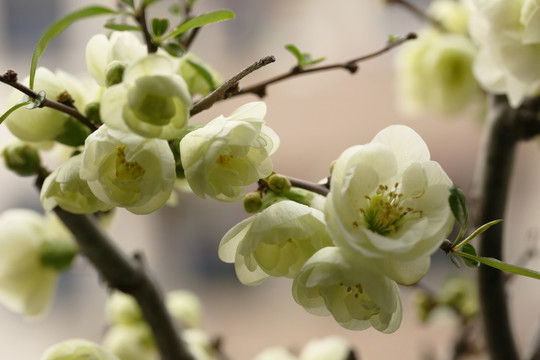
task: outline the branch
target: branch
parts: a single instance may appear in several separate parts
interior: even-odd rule
[[[135,261],[127,257],[115,244],[101,228],[94,217],[90,215],[79,215],[68,212],[57,206],[53,210],[60,219],[73,234],[82,254],[87,257],[109,286],[131,295],[135,298],[141,309],[144,317],[152,330],[156,343],[161,355],[161,360],[193,360],[191,353],[187,350],[187,346],[181,340],[178,328],[174,325],[164,303],[163,296],[156,283],[151,277],[144,267],[140,255],[135,255]],[[43,175],[38,177],[36,181],[36,187],[41,188],[46,171],[43,171]]]
[[[92,131],[97,130],[97,126],[93,123],[85,116],[78,111],[75,107],[69,106],[60,102],[51,100],[46,98],[41,102],[41,107],[48,107],[59,111],[71,116],[79,121],[86,126]],[[20,91],[26,95],[33,99],[37,98],[38,94],[26,86],[22,84],[17,81],[17,73],[12,70],[9,70],[4,73],[4,75],[0,75],[0,82],[4,83]]]
[[[158,47],[153,40],[151,35],[148,29],[148,26],[146,18],[146,6],[142,3],[141,6],[136,12],[135,15],[135,20],[140,24],[144,39],[147,46],[147,51],[149,55],[158,51]]]
[[[301,188],[318,194],[320,195],[327,196],[330,190],[329,187],[329,183],[325,184],[320,184],[314,183],[288,176],[287,177],[293,187]]]
[[[518,111],[509,106],[506,98],[498,97],[491,108],[492,112],[487,120],[487,134],[479,162],[480,177],[474,184],[475,195],[478,195],[478,213],[476,217],[476,224],[483,224],[494,219],[504,218],[508,195],[510,178],[513,166],[515,148],[519,139],[516,127]],[[512,333],[507,304],[507,295],[504,288],[505,278],[503,272],[488,266],[479,266],[479,290],[487,347],[493,360],[517,360],[518,356]],[[502,259],[503,233],[504,225],[493,228],[481,235],[479,250],[481,256]]]
[[[272,56],[268,56],[259,60],[241,71],[228,80],[223,83],[215,90],[202,99],[194,105],[190,113],[191,117],[198,113],[211,107],[215,103],[226,98],[230,97],[230,93],[237,87],[240,80],[254,71],[259,69],[271,63],[275,62],[275,58]]]
[[[415,15],[421,19],[426,21],[430,23],[441,30],[446,31],[445,27],[439,21],[428,14],[424,11],[412,4],[405,0],[386,0],[386,3],[391,4],[396,4],[402,6]]]
[[[337,69],[343,69],[348,71],[353,75],[358,69],[357,63],[373,58],[385,53],[409,40],[416,39],[416,34],[410,33],[406,36],[394,41],[389,42],[384,48],[374,52],[345,62],[322,66],[312,67],[306,68],[295,66],[288,72],[265,81],[240,90],[230,95],[229,97],[252,93],[262,98],[266,95],[266,89],[268,85],[293,77],[300,75]]]

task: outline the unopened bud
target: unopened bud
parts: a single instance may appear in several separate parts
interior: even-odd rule
[[[73,117],[69,117],[64,125],[64,132],[58,136],[57,136],[55,140],[62,144],[75,147],[83,145],[86,139],[91,132],[89,128]]]
[[[123,74],[125,70],[126,66],[119,62],[117,62],[110,65],[106,72],[106,86],[109,87],[116,84],[121,83],[123,78]]]
[[[70,267],[73,260],[78,253],[78,249],[74,242],[62,241],[55,241],[47,240],[42,243],[40,259],[41,264],[45,267],[54,269],[58,271],[62,271]]]
[[[262,201],[261,196],[259,192],[250,192],[244,196],[243,202],[244,208],[246,212],[252,214],[252,213],[256,213],[261,210],[262,205]]]
[[[102,124],[101,118],[100,115],[100,103],[98,102],[91,102],[86,106],[85,110],[85,114],[88,119],[95,124]]]
[[[18,141],[10,144],[5,147],[2,153],[5,161],[6,167],[21,176],[29,176],[37,174],[39,172],[41,164],[39,154],[36,148],[26,143]]]
[[[268,185],[271,190],[277,193],[284,193],[290,190],[292,185],[291,184],[291,183],[287,177],[279,174],[274,174],[269,177],[268,181]]]

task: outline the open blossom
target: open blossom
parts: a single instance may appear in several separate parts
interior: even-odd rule
[[[144,138],[135,134],[111,129],[107,125],[103,125],[86,139],[80,171],[80,177],[88,182],[89,187],[97,198],[106,203],[113,206],[123,207],[136,214],[145,214],[155,211],[165,204],[171,194],[176,176],[174,158],[166,140]]]
[[[469,0],[471,14],[469,27],[472,38],[478,45],[480,49],[474,65],[474,74],[485,89],[494,93],[507,95],[512,106],[516,107],[528,96],[537,95],[540,89],[540,68],[538,64],[540,60],[540,3],[536,0],[517,0],[495,1]]]
[[[147,55],[147,50],[145,45],[141,42],[137,36],[132,33],[127,31],[121,32],[114,32],[108,37],[103,34],[94,35],[87,44],[86,49],[86,63],[89,74],[102,86],[106,85],[107,72],[113,67],[117,65],[121,65],[126,66]]]
[[[259,213],[239,223],[226,233],[220,244],[218,255],[224,262],[234,262],[237,275],[240,281],[245,284],[254,285],[259,283],[270,276],[279,276],[293,278],[307,260],[319,249],[332,244],[325,230],[324,216],[322,212],[304,205],[291,201],[281,201],[271,206]]]
[[[119,358],[95,343],[81,339],[70,339],[54,345],[47,349],[40,359],[42,360],[120,360]]]
[[[379,267],[395,280],[404,284],[416,282],[422,277],[429,267],[429,256],[438,248],[452,228],[454,219],[448,204],[449,187],[452,183],[438,163],[430,160],[430,154],[426,145],[419,135],[406,126],[391,126],[378,133],[369,144],[350,147],[337,160],[333,168],[330,190],[326,204],[325,213],[328,231],[336,245],[360,254],[370,261],[379,259]]]
[[[332,315],[341,326],[353,330],[361,330],[372,327],[384,333],[391,333],[398,329],[402,319],[402,308],[398,287],[396,283],[372,268],[364,266],[363,262],[344,250],[337,247],[325,247],[317,252],[306,262],[293,282],[293,296],[296,302],[314,315]]]
[[[87,182],[81,179],[79,174],[82,161],[82,154],[78,154],[70,158],[50,174],[45,180],[42,187],[40,195],[41,202],[45,210],[50,211],[56,206],[59,206],[65,210],[76,214],[91,213],[110,210],[112,206],[99,200],[92,192]]]
[[[314,339],[310,341],[303,347],[299,356],[299,360],[345,360],[355,358],[350,356],[352,349],[349,343],[343,338],[336,336],[330,336],[320,339]]]
[[[454,33],[464,35],[468,34],[468,28],[469,12],[465,0],[436,0],[431,2],[427,13],[443,25],[444,30]]]
[[[67,129],[65,127],[69,115],[48,107],[29,109],[23,107],[16,110],[6,119],[5,123],[11,133],[20,139],[26,141],[36,142],[53,140],[64,133]],[[77,79],[66,73],[61,71],[54,73],[45,68],[41,67],[37,69],[35,76],[34,89],[38,92],[45,91],[47,99],[56,100],[58,96],[67,91],[73,100],[73,105],[82,113],[88,101],[92,101],[91,96],[84,96],[90,92],[84,90],[82,83]],[[14,90],[9,96],[7,100],[7,107],[9,108],[21,102],[23,96],[18,90]],[[23,84],[28,85],[29,77],[22,81]]]
[[[0,215],[0,302],[10,310],[30,318],[45,314],[50,308],[53,299],[59,272],[69,266],[76,252],[69,233],[52,217],[46,218],[36,212],[25,209],[10,209]]]
[[[476,52],[476,48],[469,38],[464,35],[452,33],[444,33],[431,29],[420,33],[418,39],[403,45],[396,58],[397,80],[396,84],[398,99],[398,104],[404,113],[413,115],[424,111],[433,111],[444,114],[451,114],[462,110],[480,95],[480,88],[473,74],[472,68]]]
[[[126,131],[130,130],[142,136],[149,137],[156,137],[169,140],[180,136],[187,126],[192,103],[188,88],[182,77],[175,73],[175,64],[169,57],[153,54],[140,59],[127,67],[123,75],[122,81],[108,88],[104,93],[101,100],[100,115],[103,122],[113,128]]]
[[[254,102],[243,105],[228,117],[219,116],[204,126],[187,134],[180,142],[181,159],[187,181],[195,194],[203,198],[207,195],[218,200],[227,201],[235,201],[241,199],[245,192],[245,187],[271,174],[273,165],[270,157],[277,149],[279,145],[279,139],[276,133],[264,124],[264,117],[266,113],[266,105],[262,102]]]

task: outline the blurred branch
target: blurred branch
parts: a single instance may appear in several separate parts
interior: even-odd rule
[[[437,20],[418,7],[409,2],[405,0],[386,0],[386,3],[391,5],[393,4],[400,5],[419,18],[428,22],[432,25],[442,30],[445,30],[444,26]]]
[[[91,122],[88,118],[79,112],[75,107],[64,104],[60,102],[45,98],[41,103],[41,107],[48,107],[59,111],[71,116],[79,121],[93,131],[97,130],[97,126]],[[26,86],[18,82],[17,76],[16,72],[12,70],[8,70],[2,75],[0,75],[0,82],[4,83],[18,90],[32,99],[36,99],[38,97],[38,93],[37,93]]]
[[[148,26],[146,18],[146,6],[142,3],[140,7],[135,14],[135,20],[140,24],[144,39],[147,46],[147,51],[149,55],[158,51],[158,47],[153,40],[151,35],[148,29]]]
[[[410,32],[407,36],[391,41],[383,48],[377,51],[345,62],[328,65],[304,68],[304,67],[295,66],[288,72],[257,84],[242,89],[230,94],[230,97],[251,93],[256,95],[261,98],[266,96],[266,88],[271,84],[297,76],[317,72],[339,69],[344,69],[353,74],[358,70],[358,63],[378,56],[385,53],[409,40],[416,39],[416,34]]]

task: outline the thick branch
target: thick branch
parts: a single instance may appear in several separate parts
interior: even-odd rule
[[[46,98],[45,98],[41,104],[42,107],[48,107],[59,111],[71,116],[79,121],[93,131],[97,130],[96,125],[92,123],[89,119],[78,111],[75,107],[69,106],[59,102]],[[20,91],[34,100],[38,95],[37,93],[21,83],[17,82],[17,75],[13,70],[8,70],[4,75],[0,75],[0,82],[4,83]]]
[[[223,83],[215,90],[202,99],[194,105],[190,113],[191,117],[192,116],[202,111],[210,108],[213,104],[230,96],[231,91],[237,87],[240,80],[254,71],[260,69],[260,68],[276,61],[273,56],[268,56],[259,60],[241,71],[228,80]]]
[[[186,347],[181,341],[170,317],[167,312],[162,295],[157,285],[145,270],[140,261],[135,261],[125,256],[119,248],[108,237],[101,229],[94,218],[88,215],[78,215],[70,213],[58,207],[53,210],[73,234],[82,252],[96,268],[110,286],[133,296],[137,301],[147,322],[152,330],[163,360],[193,360]]]
[[[510,107],[505,98],[499,98],[491,109],[487,125],[488,129],[483,150],[479,161],[480,177],[475,184],[475,189],[478,196],[478,212],[476,223],[483,224],[495,219],[504,218],[511,174],[513,166],[515,149],[518,139],[516,124],[518,111]],[[479,286],[480,300],[483,313],[484,330],[486,335],[486,343],[492,359],[497,360],[517,360],[518,356],[512,332],[507,303],[507,295],[504,288],[505,280],[503,272],[488,266],[479,266]],[[480,256],[502,259],[503,247],[503,231],[504,225],[494,227],[482,234],[479,248]]]
[[[384,48],[369,54],[341,63],[337,63],[328,65],[304,68],[299,66],[294,67],[288,72],[257,84],[242,89],[230,95],[230,97],[251,93],[263,98],[266,94],[266,89],[268,85],[300,75],[338,69],[343,69],[348,71],[353,75],[358,69],[358,63],[378,56],[385,53],[409,40],[416,38],[416,34],[410,32],[407,36],[394,41],[389,42]]]

